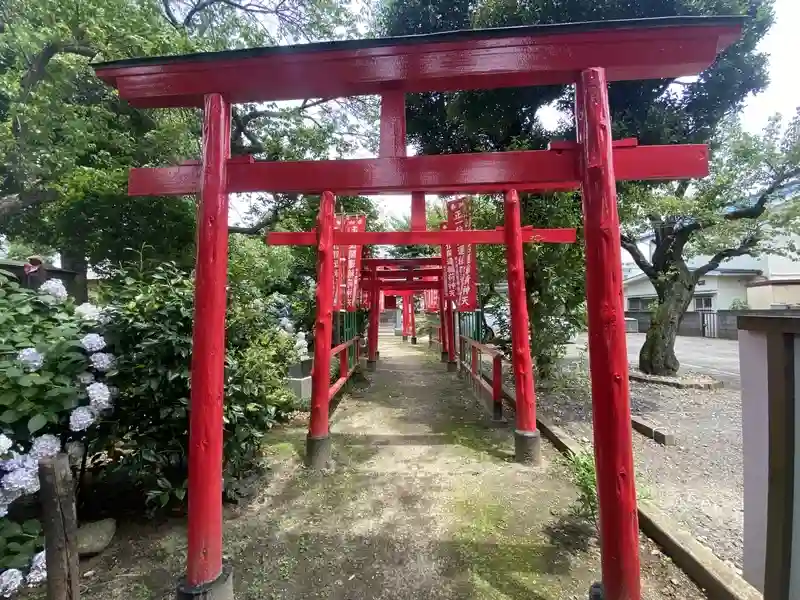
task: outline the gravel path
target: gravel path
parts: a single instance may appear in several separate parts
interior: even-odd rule
[[[634,456],[640,496],[648,498],[681,523],[720,558],[741,571],[743,546],[743,471],[740,392],[736,389],[701,390],[693,389],[682,390],[666,386],[630,382],[632,414],[641,416],[658,425],[660,429],[675,436],[677,446],[665,447],[633,431]],[[551,389],[538,389],[538,410],[540,414],[563,428],[572,436],[588,444],[592,438],[591,402],[585,355],[581,361],[572,363],[569,377]],[[513,375],[506,373],[506,385],[513,389]]]
[[[577,496],[561,456],[547,443],[543,443],[544,465],[535,468],[511,462],[512,428],[493,427],[463,380],[444,369],[435,353],[390,337],[382,338],[379,371],[369,375],[370,383],[344,397],[331,422],[335,463],[327,473],[312,473],[300,466],[306,422],[271,432],[266,452],[272,473],[251,502],[226,511],[224,557],[234,568],[237,600],[534,600],[585,600],[590,584],[599,578],[600,559],[592,525],[571,510]],[[93,566],[94,576],[84,576],[84,600],[150,600],[174,598],[174,583],[183,566],[186,539],[181,522],[172,522],[152,531],[123,524],[111,549]],[[705,596],[646,537],[641,539],[643,599],[648,600],[700,600]]]

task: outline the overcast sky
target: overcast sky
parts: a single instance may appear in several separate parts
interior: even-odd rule
[[[757,132],[763,128],[770,116],[776,113],[781,113],[788,119],[800,104],[800,81],[798,75],[800,60],[800,32],[796,31],[800,24],[800,0],[777,0],[775,4],[776,14],[775,23],[765,38],[761,41],[760,49],[770,55],[769,65],[770,79],[769,87],[762,93],[749,99],[743,111],[743,122],[748,131]],[[398,216],[410,214],[410,195],[376,197],[381,214]],[[559,115],[557,111],[544,109],[539,113],[545,125],[555,125]]]

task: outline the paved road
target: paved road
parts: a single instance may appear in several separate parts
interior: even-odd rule
[[[738,388],[740,384],[739,369],[738,342],[734,340],[727,340],[696,337],[678,336],[676,343],[676,353],[682,368],[706,374],[723,381],[727,387],[733,387]],[[638,365],[638,356],[645,339],[645,334],[637,333],[628,333],[627,338],[628,354],[631,364]],[[578,336],[577,342],[578,346],[586,343],[586,334]]]

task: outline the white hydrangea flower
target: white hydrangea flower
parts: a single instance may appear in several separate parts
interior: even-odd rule
[[[114,365],[114,356],[109,353],[98,352],[90,355],[90,361],[93,368],[101,372],[106,372],[112,369]]]
[[[44,355],[36,350],[35,348],[29,347],[18,352],[17,360],[22,363],[25,368],[29,371],[36,371],[42,367],[44,360]]]
[[[21,571],[17,569],[8,569],[1,573],[0,574],[0,597],[7,598],[11,597],[23,584],[23,575]]]
[[[79,374],[78,377],[79,382],[84,385],[88,385],[94,382],[95,378],[93,374],[87,371]]]
[[[98,322],[101,317],[101,309],[90,303],[87,302],[80,305],[75,308],[75,314],[76,314],[85,321],[90,322]]]
[[[45,434],[34,439],[32,445],[29,455],[37,460],[54,456],[60,452],[61,448],[61,442],[57,436],[50,434]]]
[[[82,406],[74,409],[70,416],[70,428],[73,432],[84,431],[95,422],[96,417],[94,412],[90,407]]]
[[[63,301],[67,298],[68,294],[63,282],[59,279],[54,278],[46,281],[40,286],[38,290],[40,294],[48,295],[59,301]]]
[[[294,333],[294,327],[289,318],[283,316],[279,321],[279,326],[288,333]]]
[[[31,457],[38,461],[44,458],[57,455],[61,449],[61,442],[57,436],[50,434],[44,434],[33,439],[32,445],[29,454]]]
[[[106,347],[106,341],[102,336],[96,333],[89,333],[79,341],[86,351],[91,352],[97,352]]]
[[[24,494],[32,494],[39,491],[40,487],[38,472],[38,468],[19,468],[4,475],[1,482],[3,489],[13,493],[18,492]]]
[[[13,441],[4,434],[0,434],[0,455],[4,455],[8,453],[13,446],[14,445]]]
[[[88,386],[86,390],[90,401],[90,405],[93,410],[97,412],[111,408],[112,405],[110,400],[111,396],[111,392],[109,388],[106,384],[99,382],[95,382]]]
[[[12,458],[5,460],[0,463],[0,467],[6,471],[13,471],[19,469],[36,469],[38,463],[37,459],[32,457],[27,454],[20,454],[12,451]]]
[[[41,583],[45,581],[47,576],[45,551],[42,551],[33,556],[31,566],[26,579],[28,585],[33,586]]]

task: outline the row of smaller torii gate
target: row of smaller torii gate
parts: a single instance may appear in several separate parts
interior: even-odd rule
[[[317,309],[312,400],[308,452],[315,464],[329,453],[328,433],[329,373],[332,333],[333,248],[337,245],[409,245],[506,244],[518,415],[515,435],[518,444],[534,444],[537,435],[522,256],[524,243],[554,241],[545,233],[521,228],[518,191],[582,190],[595,460],[597,469],[603,586],[606,600],[640,600],[639,539],[633,464],[616,180],[668,180],[702,177],[709,171],[706,145],[638,146],[635,139],[613,141],[608,98],[608,82],[653,78],[668,79],[697,75],[742,34],[742,17],[674,17],[459,31],[373,40],[354,40],[126,60],[95,65],[97,76],[117,89],[121,98],[140,108],[203,107],[202,159],[172,167],[131,169],[129,194],[161,196],[195,194],[199,195],[195,304],[189,425],[188,536],[186,576],[177,589],[177,597],[233,600],[232,570],[223,564],[222,539],[223,408],[229,193],[258,192],[322,195],[316,230],[310,232],[268,235],[268,242],[309,245],[317,247]],[[547,150],[406,157],[405,94],[522,87],[538,85],[574,85],[577,140],[551,143]],[[231,104],[373,95],[381,97],[380,148],[378,158],[316,161],[257,161],[250,157],[231,157]],[[334,192],[341,194],[412,193],[412,230],[407,232],[334,232]],[[505,193],[505,227],[496,230],[425,231],[424,194]],[[377,364],[377,313],[370,328],[369,361]],[[375,292],[382,276],[373,274]]]
[[[412,244],[438,245],[442,248],[440,257],[412,258],[364,258],[360,284],[369,296],[369,313],[367,370],[375,370],[378,362],[378,339],[381,292],[401,293],[413,303],[411,294],[429,290],[438,291],[444,350],[448,352],[450,369],[454,369],[456,347],[454,301],[456,293],[452,280],[455,270],[452,260],[447,261],[448,247],[472,246],[476,243],[505,245],[506,253],[512,336],[512,361],[516,393],[515,456],[519,462],[538,463],[540,454],[540,436],[536,426],[534,379],[529,337],[529,319],[525,297],[523,243],[570,243],[575,241],[575,229],[537,229],[521,226],[520,201],[516,189],[505,194],[504,208],[505,226],[494,230],[426,231],[424,195],[421,203],[412,197],[412,230],[407,232],[346,232],[336,228],[334,215],[335,197],[331,192],[323,192],[317,227],[317,271],[315,336],[310,419],[306,447],[306,465],[320,470],[329,463],[331,455],[329,420],[330,402],[353,371],[342,368],[338,381],[330,383],[329,372],[332,356],[339,355],[340,365],[350,364],[347,352],[358,352],[356,340],[347,340],[332,348],[334,292],[339,286],[336,275],[339,268],[334,256],[334,246],[364,246],[372,243],[391,242],[400,236]],[[312,240],[307,232],[276,232],[267,234],[267,243],[275,245],[302,245]]]

